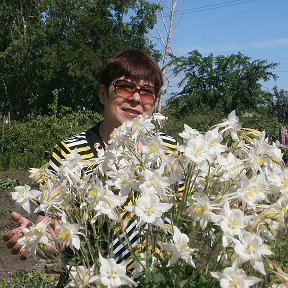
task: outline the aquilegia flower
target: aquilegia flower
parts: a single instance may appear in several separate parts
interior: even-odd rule
[[[124,261],[121,263],[117,264],[115,260],[116,259],[110,258],[106,259],[100,254],[99,253],[100,267],[100,274],[94,277],[93,281],[100,283],[106,287],[110,288],[114,288],[119,287],[122,285],[132,285],[136,286],[136,282],[135,282],[130,278],[126,275],[126,267],[129,261]]]
[[[191,249],[188,245],[189,244],[189,240],[188,236],[184,233],[180,233],[182,232],[175,226],[173,226],[174,233],[173,236],[173,243],[161,243],[161,247],[162,247],[166,250],[170,251],[173,253],[171,258],[169,259],[168,266],[172,266],[174,264],[181,258],[188,264],[194,267],[195,267],[195,265],[192,259],[192,254],[194,250],[195,249]]]
[[[30,200],[31,202],[33,198],[37,198],[40,194],[41,196],[41,192],[37,190],[31,190],[31,188],[30,186],[25,184],[24,186],[16,186],[14,189],[16,190],[13,192],[11,192],[12,198],[17,204],[21,205],[23,209],[29,213],[30,213]]]
[[[69,267],[68,265],[69,272],[71,276],[71,280],[69,282],[65,287],[85,288],[96,281],[96,277],[94,271],[94,264],[92,267],[88,268],[87,268],[83,266]]]
[[[59,243],[65,245],[63,246],[68,246],[72,249],[76,248],[78,251],[80,248],[80,239],[78,235],[79,234],[80,234],[79,230],[81,229],[81,225],[80,224],[62,223],[57,225],[56,224],[55,231],[57,236],[56,241]]]
[[[128,211],[135,213],[140,219],[140,221],[137,226],[141,226],[146,223],[154,224],[154,225],[159,227],[165,230],[167,229],[165,226],[163,221],[161,217],[162,217],[163,213],[169,210],[173,205],[174,204],[160,202],[160,198],[151,191],[151,193],[147,192],[142,195],[137,202],[136,205],[127,206],[124,208]]]
[[[257,277],[249,276],[246,275],[244,270],[237,267],[237,265],[236,260],[231,267],[228,267],[224,269],[222,273],[220,272],[210,272],[212,276],[213,277],[217,279],[220,283],[220,287],[223,288],[247,288],[261,281],[261,279]]]
[[[235,244],[234,249],[234,250],[237,254],[241,262],[251,261],[250,262],[251,264],[254,269],[261,273],[265,275],[266,274],[263,263],[262,255],[270,255],[273,253],[268,249],[266,248],[262,242],[262,238],[259,236],[255,234],[245,231],[243,231],[243,232],[239,237],[240,240],[235,239],[233,240]]]

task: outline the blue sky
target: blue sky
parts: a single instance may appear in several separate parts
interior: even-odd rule
[[[270,91],[275,84],[281,89],[288,90],[288,0],[182,0],[178,0],[175,13],[174,26],[171,42],[172,51],[177,55],[187,55],[188,52],[196,49],[204,56],[211,53],[218,55],[225,55],[241,53],[248,56],[253,60],[259,59],[279,63],[279,65],[274,71],[279,77],[277,81],[272,80],[268,82],[263,83],[263,87]],[[157,26],[161,31],[161,20]],[[168,5],[171,1],[164,0]]]

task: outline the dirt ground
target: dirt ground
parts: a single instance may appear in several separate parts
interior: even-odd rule
[[[2,236],[4,232],[14,228],[16,228],[16,226],[12,221],[10,217],[10,211],[16,211],[20,213],[31,220],[33,220],[33,217],[25,212],[21,207],[17,207],[12,199],[10,194],[13,190],[13,188],[1,189],[0,187],[0,236],[0,273],[12,272],[18,269],[25,269],[32,268],[36,264],[35,260],[31,259],[27,259],[26,261],[21,261],[17,255],[12,255],[6,245],[5,241],[3,241]],[[29,173],[23,172],[0,172],[0,180],[15,179],[19,180],[21,184],[19,185],[31,184],[31,180],[29,178]]]

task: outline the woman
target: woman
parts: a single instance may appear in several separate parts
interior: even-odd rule
[[[163,82],[161,70],[153,58],[144,52],[135,50],[127,50],[115,54],[106,64],[102,70],[100,77],[99,95],[99,99],[103,107],[103,120],[92,128],[66,139],[55,146],[49,164],[49,168],[57,174],[61,161],[76,148],[82,159],[89,159],[97,157],[99,149],[105,149],[110,138],[111,132],[125,122],[134,119],[140,115],[145,116],[149,116],[153,113],[154,104],[156,100]],[[22,260],[26,258],[22,255],[21,246],[17,241],[22,235],[22,228],[29,225],[29,221],[14,211],[11,215],[18,228],[8,231],[3,235],[3,239],[7,242],[7,246],[13,254],[19,253]],[[120,230],[118,235],[114,234],[117,241],[113,242],[114,255],[118,261],[128,258],[130,254],[130,250],[122,244]],[[160,133],[163,142],[167,149],[175,149],[176,144],[175,140]],[[130,240],[133,248],[137,249],[137,245],[142,241],[136,233]],[[135,229],[137,222],[132,216],[125,229]],[[45,217],[39,214],[35,222],[40,222]],[[53,252],[53,248],[46,252]]]

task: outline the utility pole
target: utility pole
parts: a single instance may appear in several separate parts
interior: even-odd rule
[[[165,16],[162,9],[160,13],[162,22],[163,23],[166,35],[166,39],[164,40],[162,36],[160,31],[158,29],[158,34],[161,42],[164,47],[163,59],[162,64],[162,71],[164,80],[165,80],[166,74],[169,55],[171,49],[170,45],[171,41],[171,37],[173,29],[173,23],[175,11],[176,10],[177,0],[171,0],[171,5],[167,10],[169,9],[169,21],[168,26],[165,20]],[[157,99],[156,107],[155,108],[156,112],[161,112],[161,104],[163,96],[163,90],[166,88],[164,87],[160,93]],[[158,2],[156,3],[160,5],[160,1],[156,1]]]

